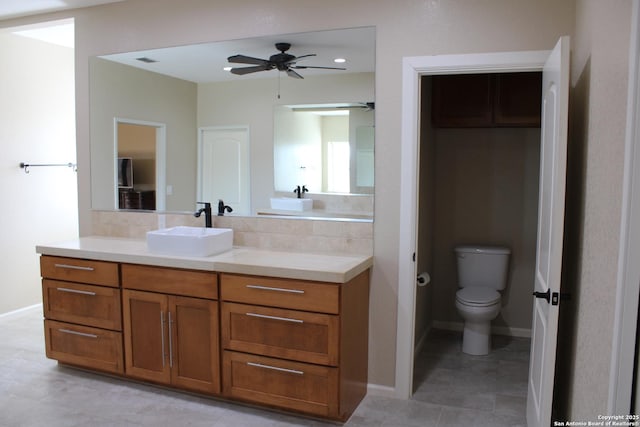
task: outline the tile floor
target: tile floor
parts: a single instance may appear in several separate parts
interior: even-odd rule
[[[44,349],[41,308],[35,308],[0,318],[0,427],[45,427],[204,426],[211,427],[330,426],[334,424],[193,396],[62,367],[44,356]],[[368,395],[345,426],[441,427],[448,426],[524,426],[524,405],[526,398],[526,376],[528,352],[528,340],[497,337],[495,343],[496,351],[487,357],[468,357],[460,353],[458,334],[433,331],[416,365],[417,390],[412,400],[404,400]]]

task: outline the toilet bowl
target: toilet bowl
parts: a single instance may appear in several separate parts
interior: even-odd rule
[[[500,312],[501,306],[501,297],[498,292],[490,288],[476,287],[478,288],[462,288],[456,294],[456,307],[464,322],[462,351],[467,354],[474,355],[485,355],[489,353],[491,348],[491,321],[497,317]]]
[[[459,289],[456,293],[456,308],[464,321],[462,351],[471,355],[487,355],[491,349],[491,321],[499,315],[501,308],[501,294],[497,291],[505,289],[507,280],[508,261],[510,253],[509,248],[480,246],[462,246],[455,249],[457,259],[458,281]]]

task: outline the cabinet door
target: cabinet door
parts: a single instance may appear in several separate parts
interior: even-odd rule
[[[339,361],[339,316],[325,314],[223,302],[221,319],[222,325],[222,341],[224,348],[239,351],[318,364],[337,366]]]
[[[77,283],[43,279],[43,309],[45,318],[114,330],[121,330],[121,301],[119,289],[110,287],[88,285]]]
[[[541,121],[541,104],[542,82],[542,73],[538,72],[524,72],[522,73],[506,73],[497,75],[495,81],[494,114],[494,121],[497,126],[540,127]]]
[[[45,345],[47,357],[61,362],[118,374],[123,374],[122,334],[119,332],[45,319],[44,323],[45,329]]]
[[[230,351],[223,351],[223,380],[224,396],[256,403],[333,418],[339,418],[339,403],[338,382],[339,368],[329,367]]]
[[[125,368],[126,374],[132,377],[163,383],[170,383],[170,368],[167,357],[169,348],[168,344],[168,303],[166,295],[128,290],[123,290],[123,305],[124,343],[126,357]]]
[[[41,277],[65,281],[116,287],[120,287],[119,276],[119,268],[117,263],[71,258],[48,256],[44,255],[40,257]]]
[[[173,385],[197,391],[218,394],[220,390],[219,358],[218,305],[217,301],[175,296],[169,298],[169,325],[170,341],[169,356],[171,368],[171,380]]]
[[[489,74],[462,74],[460,75],[445,75],[432,77],[433,98],[432,111],[432,124],[437,127],[492,127],[492,101],[491,80]]]

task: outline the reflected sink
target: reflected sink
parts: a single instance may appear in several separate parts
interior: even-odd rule
[[[150,252],[162,254],[183,256],[204,257],[221,253],[230,250],[233,244],[233,230],[226,228],[213,228],[180,226],[162,229],[147,232],[147,247]]]
[[[279,197],[277,198],[271,198],[271,208],[278,210],[305,211],[311,210],[313,206],[313,199],[302,199],[287,197]]]

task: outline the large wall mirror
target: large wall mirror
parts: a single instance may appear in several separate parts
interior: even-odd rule
[[[373,218],[373,163],[375,98],[375,28],[360,28],[282,35],[166,48],[93,57],[90,62],[91,178],[92,208],[101,210],[138,209],[178,212],[194,211],[197,201],[224,201],[239,215],[274,214],[269,202],[275,197],[296,197],[293,191],[299,184],[310,191],[304,196],[314,199],[313,211],[290,215],[312,216],[319,211],[321,216]],[[294,74],[274,69],[254,71],[260,62],[245,59],[243,63],[230,63],[227,58],[234,55],[265,60],[279,52],[275,43],[290,43],[287,53],[296,57]],[[224,67],[255,67],[250,72],[232,73]],[[339,58],[346,59],[342,64],[333,61]]]

